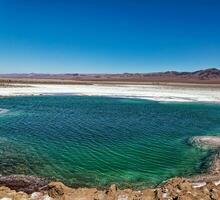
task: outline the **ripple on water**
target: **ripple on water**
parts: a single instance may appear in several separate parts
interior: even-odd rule
[[[107,186],[114,182],[120,186],[140,188],[145,185],[155,185],[173,176],[191,175],[198,172],[197,164],[207,153],[186,144],[186,138],[197,135],[213,134],[220,131],[220,105],[188,104],[161,104],[156,102],[140,100],[131,100],[116,98],[68,96],[56,97],[57,96],[45,97],[19,97],[0,100],[0,107],[9,109],[10,113],[0,118],[0,161],[0,174],[23,173],[29,175],[47,176],[54,177],[70,185],[97,187]]]

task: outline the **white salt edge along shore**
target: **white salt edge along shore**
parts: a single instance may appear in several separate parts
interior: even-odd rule
[[[85,85],[73,85],[51,84],[10,84],[10,87],[0,87],[0,96],[21,96],[44,95],[55,95],[53,94],[64,95],[66,94],[71,95],[76,95],[99,96],[122,97],[144,99],[153,100],[165,102],[197,102],[195,101],[204,102],[213,102],[220,103],[220,88],[204,87],[195,87],[163,85],[122,85],[118,84],[106,85],[99,84]]]
[[[192,137],[190,142],[195,145],[203,147],[214,148],[220,148],[220,136],[196,136]]]

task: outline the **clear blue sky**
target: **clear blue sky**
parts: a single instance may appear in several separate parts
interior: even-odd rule
[[[0,73],[10,73],[14,72],[21,73],[25,72],[48,73],[93,73],[142,72],[146,72],[172,70],[190,71],[208,67],[220,67],[220,0],[119,0],[26,0],[0,0]]]

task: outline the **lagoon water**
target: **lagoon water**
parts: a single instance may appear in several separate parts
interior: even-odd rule
[[[5,98],[0,100],[0,108],[10,110],[0,115],[0,174],[4,175],[15,174],[21,174],[53,177],[62,181],[71,186],[105,187],[115,183],[122,187],[141,188],[147,186],[153,186],[173,176],[188,176],[200,173],[203,163],[208,151],[195,148],[186,143],[189,137],[197,135],[220,135],[220,105],[216,104],[188,103],[163,103],[152,101],[121,98],[77,96],[37,96],[35,97],[21,97]]]

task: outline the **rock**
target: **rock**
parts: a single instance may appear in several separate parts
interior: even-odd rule
[[[97,195],[98,190],[95,188],[80,188],[76,189],[71,189],[65,193],[65,200],[73,200],[84,199],[88,200],[92,199],[91,200],[95,199],[95,198]]]
[[[143,191],[143,200],[155,200],[156,199],[156,195],[155,190],[151,189],[147,189]]]
[[[220,146],[220,137],[218,136],[194,136],[196,137],[192,137],[189,142],[194,145],[199,146],[197,147],[213,148],[219,148]]]
[[[13,190],[26,192],[28,194],[38,191],[40,191],[45,185],[46,187],[49,182],[50,181],[44,178],[41,178],[33,176],[15,175],[11,175],[13,176],[0,176],[0,186],[5,186]]]
[[[192,194],[188,193],[187,193],[183,195],[178,198],[178,200],[195,200],[195,198]]]
[[[126,195],[118,195],[117,199],[120,200],[128,200],[128,196]]]
[[[45,190],[40,191],[29,194],[22,192],[17,192],[6,187],[0,187],[0,199],[3,200],[220,200],[220,184],[216,185],[214,181],[207,182],[199,187],[193,187],[193,183],[188,179],[175,177],[177,178],[170,179],[170,180],[154,189],[147,189],[140,191],[135,191],[131,189],[126,189],[122,190],[118,189],[116,185],[112,185],[106,190],[98,190],[95,188],[78,188],[76,189],[65,186],[62,182],[52,182],[48,184]]]
[[[48,193],[50,197],[55,198],[60,198],[64,195],[66,186],[62,183],[60,182],[53,182],[49,184],[48,187]]]
[[[27,194],[23,192],[17,192],[14,190],[12,190],[8,188],[3,186],[4,187],[0,187],[0,199],[3,200],[3,199],[8,200],[25,200],[29,198],[28,194]]]
[[[44,198],[44,194],[40,192],[35,192],[31,194],[29,198],[31,199],[29,200],[40,200]]]
[[[113,185],[111,185],[109,189],[105,191],[106,198],[109,200],[113,200],[117,198],[116,194],[117,196],[117,187],[114,183]]]
[[[117,191],[117,186],[114,184],[110,186],[109,191],[113,193],[116,193]]]

